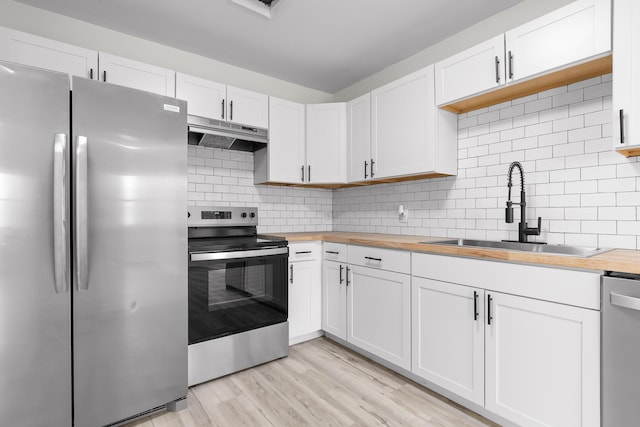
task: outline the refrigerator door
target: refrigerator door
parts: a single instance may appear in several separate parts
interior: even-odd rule
[[[187,182],[187,141],[186,102],[109,84],[73,77],[72,112],[74,203],[74,244],[77,249],[74,260],[73,313],[74,333],[74,424],[80,426],[102,426],[139,414],[185,396],[187,392]]]
[[[0,61],[0,213],[0,424],[8,426],[71,426],[71,301],[69,289],[68,226],[68,175],[68,151],[65,146],[69,132],[69,79],[67,75],[8,63]]]

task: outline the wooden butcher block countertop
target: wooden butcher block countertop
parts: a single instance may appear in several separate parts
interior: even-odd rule
[[[443,240],[450,240],[450,238],[421,236],[344,232],[299,232],[295,233],[269,233],[286,238],[289,242],[322,241],[387,248],[429,253],[462,256],[512,262],[594,270],[611,271],[640,274],[640,251],[617,249],[594,256],[585,258],[572,256],[536,253],[499,249],[461,247],[432,244],[424,244],[419,242],[435,242]]]

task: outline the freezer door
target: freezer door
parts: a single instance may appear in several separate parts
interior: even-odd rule
[[[64,191],[68,186],[68,153],[65,147],[69,133],[69,79],[66,75],[0,62],[0,193],[0,424],[8,426],[71,426],[71,338],[68,242],[68,194]]]
[[[185,396],[187,392],[187,236],[186,213],[187,131],[185,102],[118,86],[73,77],[72,113],[73,117],[74,243],[77,250],[74,260],[74,424],[80,426],[96,426],[109,424],[127,418]]]
[[[638,401],[640,390],[640,279],[632,280],[624,278],[604,277],[603,285],[602,350],[602,426],[628,426],[637,425],[640,418],[640,408]]]

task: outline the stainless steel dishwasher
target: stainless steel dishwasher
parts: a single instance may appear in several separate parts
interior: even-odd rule
[[[617,273],[608,273],[603,279],[603,294],[602,303],[603,307],[602,324],[602,427],[612,427],[635,426],[640,424],[640,338],[640,275]]]

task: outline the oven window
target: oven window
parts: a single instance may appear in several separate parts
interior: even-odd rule
[[[244,259],[209,261],[190,261],[189,269],[189,344],[191,344],[282,322],[287,321],[287,254],[282,254]]]

